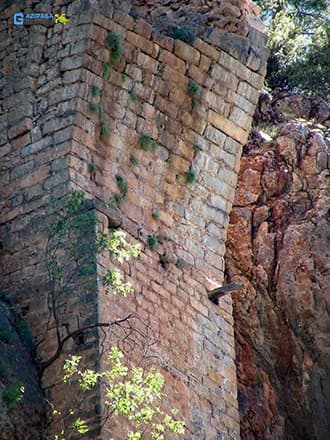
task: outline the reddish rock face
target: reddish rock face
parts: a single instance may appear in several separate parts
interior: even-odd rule
[[[329,177],[329,141],[326,137],[326,131],[309,123],[289,121],[279,127],[278,135],[270,142],[262,142],[260,135],[252,136],[244,150],[235,202],[228,231],[226,262],[227,281],[236,281],[243,285],[239,293],[234,296],[234,308],[241,422],[241,436],[243,440],[257,439],[328,440],[330,431],[330,238],[329,211],[330,192]]]

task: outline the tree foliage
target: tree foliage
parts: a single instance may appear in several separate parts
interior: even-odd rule
[[[66,384],[74,380],[78,382],[80,389],[85,392],[94,388],[99,382],[105,391],[105,405],[109,407],[110,414],[122,419],[126,428],[126,440],[139,440],[146,437],[156,440],[164,440],[166,433],[173,433],[179,435],[183,435],[185,431],[183,421],[176,420],[177,410],[173,410],[167,413],[161,410],[160,405],[162,400],[165,396],[163,392],[164,378],[154,367],[145,372],[142,368],[131,367],[123,361],[124,355],[117,347],[112,347],[108,355],[109,367],[106,371],[100,373],[93,370],[80,368],[81,356],[72,356],[65,361],[64,368],[65,375],[63,379]],[[88,433],[88,424],[79,417],[73,422],[72,429],[80,434]]]
[[[261,15],[268,27],[269,37],[268,45],[271,50],[271,55],[268,63],[267,84],[272,89],[289,90],[301,92],[310,95],[318,95],[326,98],[330,98],[330,3],[326,0],[255,0],[263,10]]]

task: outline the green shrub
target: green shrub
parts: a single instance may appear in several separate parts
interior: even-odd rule
[[[89,163],[88,166],[88,171],[93,179],[94,177],[95,179],[96,169],[95,164],[93,163]]]
[[[194,143],[193,148],[195,155],[200,151],[203,149],[199,146],[201,145],[195,144]]]
[[[148,245],[151,250],[153,250],[157,247],[158,243],[157,237],[154,235],[148,235]]]
[[[139,165],[139,161],[135,156],[131,155],[130,158],[130,163],[134,166],[135,166]]]
[[[119,62],[121,59],[123,52],[122,42],[121,39],[120,35],[114,32],[109,32],[106,38],[105,44],[110,53],[111,60],[115,62]]]
[[[105,63],[103,63],[102,68],[102,75],[103,79],[107,80],[109,78],[110,74],[110,68],[109,64]]]
[[[178,39],[183,41],[189,44],[193,44],[195,40],[196,37],[194,33],[190,30],[186,28],[175,28],[177,29],[172,29],[168,31],[168,36],[169,36],[174,39]]]
[[[121,79],[124,83],[126,81],[128,77],[127,74],[123,73],[121,75]]]
[[[108,137],[110,132],[108,126],[106,124],[102,124],[100,130],[100,136],[103,138],[107,137],[107,135]]]
[[[100,95],[101,89],[97,86],[93,85],[92,88],[92,96],[94,96],[95,97]]]
[[[127,184],[124,176],[117,174],[116,177],[117,185],[119,190],[123,197],[124,196],[125,198],[127,191]]]
[[[89,109],[91,112],[100,114],[101,112],[101,106],[99,104],[91,102],[90,104],[89,102]]]
[[[4,402],[8,408],[12,407],[15,403],[19,402],[22,398],[25,390],[23,386],[18,383],[16,383],[10,385],[4,389],[2,391],[2,398]]]
[[[120,194],[119,193],[115,193],[109,200],[106,205],[110,208],[114,208],[119,207],[122,203],[124,199],[124,197]]]
[[[160,216],[160,215],[159,211],[154,209],[152,212],[152,218],[156,220],[158,220]]]
[[[184,260],[181,258],[177,258],[175,263],[176,267],[181,268],[182,268],[184,264]]]
[[[129,94],[130,99],[134,102],[137,102],[138,98],[138,97],[135,87],[133,86],[130,91]]]
[[[193,80],[189,80],[188,87],[188,95],[192,98],[192,102],[193,108],[200,104],[201,91],[202,91],[201,87],[194,81]]]
[[[158,129],[162,128],[163,126],[163,119],[161,114],[159,113],[156,117],[156,125]]]
[[[140,148],[145,151],[147,151],[151,149],[155,149],[157,145],[155,140],[151,137],[145,133],[141,135],[140,140]]]
[[[190,184],[194,182],[196,179],[196,172],[192,169],[191,165],[190,167],[186,174],[186,182]]]

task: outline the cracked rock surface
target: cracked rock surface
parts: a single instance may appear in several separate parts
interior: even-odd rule
[[[233,295],[241,425],[241,440],[261,439],[328,440],[330,431],[330,239],[329,132],[326,127],[312,121],[294,119],[279,116],[270,134],[265,132],[267,128],[253,130],[250,140],[244,149],[235,201],[228,230],[226,260],[226,272],[227,282],[235,281],[243,285],[239,292]]]
[[[46,414],[44,399],[39,383],[37,375],[37,367],[31,355],[33,344],[31,336],[25,322],[14,313],[11,306],[7,303],[0,300],[0,440],[40,440],[44,438],[43,434],[45,426]],[[20,387],[24,387],[24,393],[20,394]]]

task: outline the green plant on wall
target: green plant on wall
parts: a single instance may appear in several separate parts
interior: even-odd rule
[[[111,60],[114,62],[118,62],[121,60],[123,53],[123,48],[121,39],[120,35],[114,32],[109,32],[107,35],[105,43],[105,44],[108,50],[109,48]]]
[[[136,102],[137,102],[138,98],[138,97],[135,87],[133,86],[130,91],[129,94],[129,98],[130,96],[131,101]]]
[[[21,400],[22,400],[25,389],[24,386],[18,383],[15,383],[10,385],[3,389],[1,394],[3,402],[6,404],[7,408],[11,408],[13,406]]]
[[[99,104],[92,102],[90,103],[89,104],[89,110],[93,113],[95,113],[99,115],[101,114],[101,108],[100,104]]]
[[[197,155],[202,149],[200,145],[196,144],[193,145],[194,155]]]
[[[116,180],[118,188],[123,197],[125,197],[127,193],[127,183],[125,177],[119,174],[116,175]]]
[[[193,169],[192,166],[190,166],[186,174],[186,182],[190,184],[194,182],[196,179],[196,173]]]
[[[102,123],[100,129],[100,134],[101,138],[105,138],[109,136],[110,132],[108,126],[106,124]]]
[[[177,258],[175,263],[176,267],[181,268],[184,266],[184,260],[181,258]]]
[[[186,28],[182,27],[180,28],[171,28],[168,32],[168,36],[169,36],[174,39],[178,39],[183,41],[189,44],[193,44],[196,38],[195,34],[190,30]]]
[[[92,179],[95,179],[96,173],[96,168],[94,163],[89,163],[88,166],[88,171]]]
[[[102,78],[106,80],[109,79],[110,73],[110,68],[109,64],[105,63],[103,63],[102,66]]]
[[[201,88],[195,81],[191,80],[189,80],[188,87],[188,95],[190,96],[192,100],[192,104],[193,108],[197,107],[200,104],[201,94],[202,89]]]
[[[130,161],[131,165],[135,166],[139,165],[139,161],[138,158],[132,155],[130,157]]]
[[[157,247],[158,243],[158,240],[156,236],[154,235],[148,235],[148,240],[147,238],[149,248],[152,250],[153,250]]]
[[[107,207],[112,208],[120,207],[124,199],[123,195],[118,193],[115,193],[110,197],[108,202],[106,204]]]
[[[158,220],[160,218],[160,214],[158,210],[157,209],[153,209],[152,212],[152,217],[154,220]]]
[[[98,86],[94,85],[92,87],[92,96],[95,97],[100,95],[101,91],[101,90]]]
[[[155,140],[150,136],[144,133],[140,136],[140,138],[139,142],[141,150],[147,151],[151,149],[156,149],[157,145]]]

